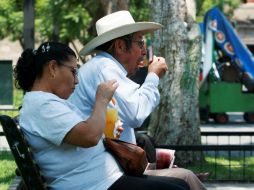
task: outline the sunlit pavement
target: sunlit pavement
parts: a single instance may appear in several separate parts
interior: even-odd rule
[[[239,183],[231,182],[233,183],[226,182],[228,183],[204,183],[207,188],[207,190],[248,190],[246,189],[250,190],[254,190],[254,183]]]
[[[218,124],[216,123],[212,120],[209,121],[209,123],[203,124],[201,124],[201,131],[204,132],[216,132],[220,131],[227,132],[231,131],[232,132],[246,132],[246,131],[250,132],[254,132],[254,124],[249,124],[244,121],[242,115],[242,113],[229,113],[229,122],[226,124]],[[219,145],[226,144],[249,144],[254,143],[254,139],[249,136],[245,136],[242,138],[237,137],[239,136],[232,136],[229,138],[221,136],[222,137],[214,137],[212,136],[207,138],[203,137],[202,138],[202,144],[217,144],[217,141]]]
[[[254,124],[248,124],[244,122],[242,115],[242,113],[230,113],[229,118],[229,123],[222,125],[214,123],[211,119],[208,124],[202,124],[201,127],[201,131],[254,131]],[[206,186],[208,190],[254,190],[254,183],[242,183],[230,182],[232,183],[226,182],[220,182],[222,183],[214,182],[215,183],[209,182],[205,182],[205,186]],[[254,139],[249,137],[245,137],[240,140],[239,137],[230,137],[230,141],[229,139],[220,137],[218,142],[220,143],[218,144],[229,144],[227,143],[234,144],[239,144],[239,141],[244,144],[250,144]],[[209,137],[209,139],[205,140],[202,138],[202,144],[205,141],[209,144],[216,144],[217,142],[217,137]]]
[[[203,128],[210,131],[210,130],[212,131],[217,129],[222,130],[230,128],[244,128],[248,129],[254,126],[254,124],[249,124],[244,121],[243,117],[243,113],[239,112],[234,112],[236,113],[227,113],[229,117],[229,122],[226,124],[219,124],[215,123],[212,119],[209,119],[209,122],[205,124],[201,124],[201,128]],[[254,127],[253,129],[254,132]]]

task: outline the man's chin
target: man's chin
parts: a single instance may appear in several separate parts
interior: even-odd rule
[[[137,66],[140,67],[144,67],[145,66],[145,62],[144,61],[140,61]]]

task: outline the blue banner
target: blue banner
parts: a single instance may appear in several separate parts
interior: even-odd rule
[[[242,43],[232,25],[224,15],[217,7],[211,9],[206,13],[204,21],[204,29],[207,28],[211,29],[214,33],[215,42],[217,46],[218,47],[229,57],[230,57],[232,63],[233,63],[243,72],[243,76],[247,79],[253,83],[254,83],[254,58],[253,56],[245,44]],[[208,31],[204,30],[204,34]]]

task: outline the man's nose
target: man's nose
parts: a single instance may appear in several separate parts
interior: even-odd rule
[[[76,76],[75,75],[74,81],[75,85],[79,83],[78,77]]]
[[[144,46],[141,51],[141,52],[144,57],[147,53],[146,48]]]

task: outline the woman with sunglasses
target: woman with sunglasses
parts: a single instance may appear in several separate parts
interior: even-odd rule
[[[102,141],[103,132],[105,125],[106,108],[114,93],[119,84],[114,80],[107,81],[99,84],[95,96],[96,101],[94,103],[92,115],[86,119],[76,106],[66,100],[74,90],[78,83],[77,74],[78,70],[76,54],[67,45],[55,42],[47,42],[40,45],[37,50],[27,49],[22,53],[14,70],[14,75],[17,86],[25,91],[22,107],[20,111],[19,123],[27,141],[30,146],[35,159],[40,168],[49,188],[56,190],[88,190],[97,189],[102,190],[111,189],[145,189],[149,190],[158,188],[162,190],[165,189],[188,189],[188,185],[184,186],[177,180],[166,180],[162,177],[134,177],[124,175],[121,169],[111,154],[106,151]]]

